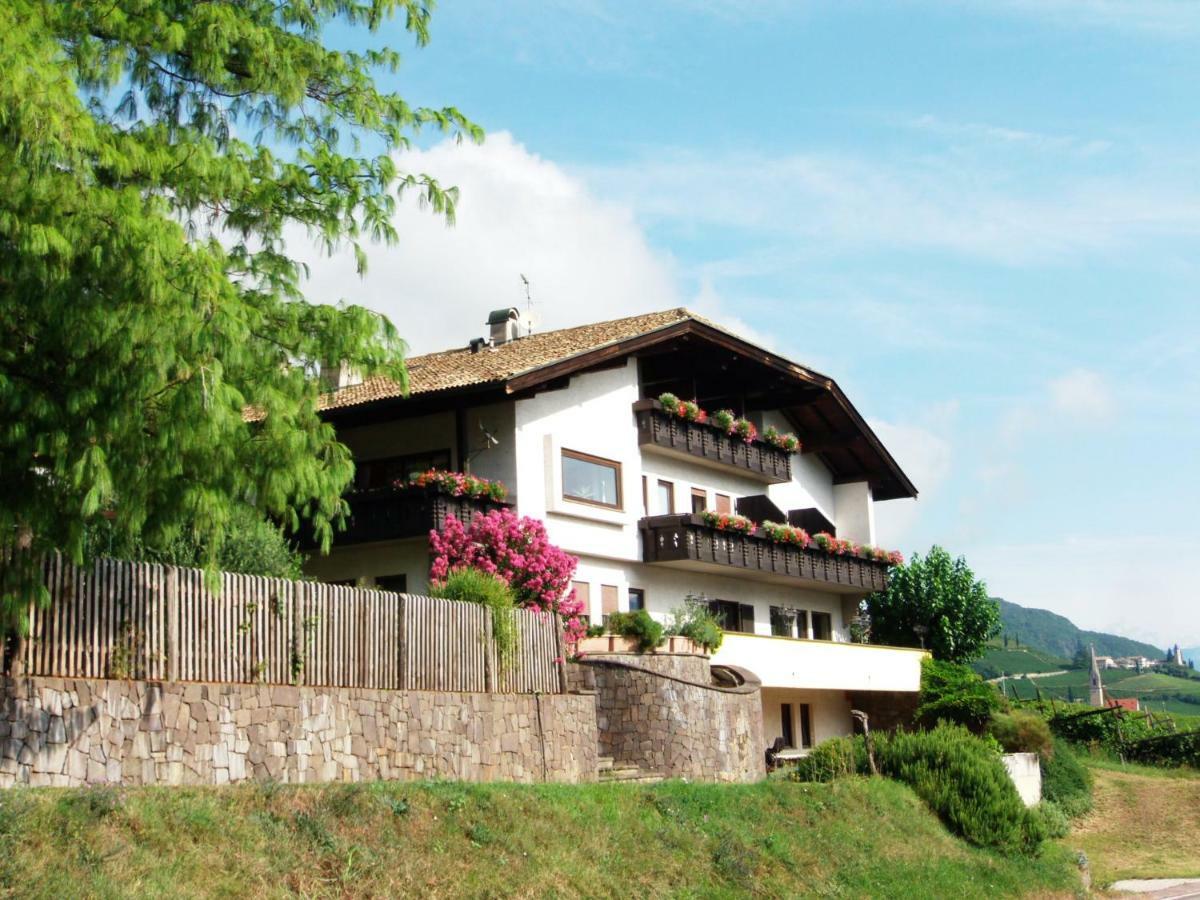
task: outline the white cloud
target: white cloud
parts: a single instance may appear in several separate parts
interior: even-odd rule
[[[754,342],[772,348],[776,338],[758,332],[738,316],[729,314],[711,283],[703,282],[694,297],[682,296],[673,258],[649,244],[629,205],[597,197],[580,178],[529,151],[506,132],[496,132],[482,146],[445,141],[427,150],[413,150],[397,157],[401,171],[428,172],[461,191],[454,227],[408,200],[401,203],[393,220],[400,237],[397,246],[370,245],[367,276],[359,278],[349,249],[324,257],[299,232],[292,238],[296,254],[310,263],[311,277],[304,287],[309,300],[332,303],[343,300],[377,310],[390,318],[415,353],[461,346],[484,333],[488,311],[510,305],[527,311],[522,275],[530,278],[534,320],[539,331],[685,305]]]
[[[1049,382],[1049,396],[1056,411],[1064,413],[1078,420],[1105,420],[1112,414],[1114,403],[1111,392],[1103,376],[1095,371],[1084,369],[1075,369]]]

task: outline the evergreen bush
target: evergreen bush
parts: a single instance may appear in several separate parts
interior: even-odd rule
[[[918,723],[928,728],[943,722],[967,727],[977,733],[983,732],[992,716],[1004,708],[1005,702],[997,690],[985,681],[966,664],[927,659],[922,662],[921,692],[916,716]]]
[[[1067,742],[1060,738],[1052,738],[1051,753],[1042,761],[1042,796],[1045,801],[1053,802],[1068,816],[1072,818],[1085,814],[1092,809],[1092,775],[1079,760]]]
[[[637,638],[639,652],[649,652],[660,645],[664,638],[664,626],[656,621],[644,610],[638,610],[633,612],[613,613],[608,616],[607,625],[610,633]]]
[[[996,712],[988,723],[988,733],[997,740],[1006,752],[1011,753],[1031,752],[1039,755],[1044,762],[1053,752],[1053,740],[1049,726],[1045,719],[1033,712],[1019,709],[1015,709],[1009,712]]]

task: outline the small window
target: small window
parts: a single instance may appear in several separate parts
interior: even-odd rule
[[[731,496],[718,493],[715,496],[715,511],[719,514],[728,514],[732,512],[732,507]]]
[[[602,614],[606,616],[612,613],[618,612],[618,587],[614,585],[601,585],[601,602]]]
[[[628,605],[629,611],[634,612],[645,609],[645,592],[643,588],[628,588]]]
[[[380,590],[398,593],[405,593],[407,589],[407,577],[405,573],[382,576],[375,577],[375,589]]]
[[[659,513],[663,515],[672,514],[675,512],[674,501],[674,487],[672,482],[660,479],[657,483],[657,490],[656,497]]]
[[[701,488],[692,488],[691,493],[691,512],[695,514],[703,513],[707,508],[707,492]]]
[[[616,509],[621,509],[621,465],[617,462],[565,449],[562,452],[562,492],[565,499]]]
[[[727,631],[753,634],[755,630],[753,605],[721,600],[711,600],[709,604],[709,610],[718,620],[722,628]]]
[[[591,614],[590,593],[590,583],[581,581],[573,581],[572,584],[575,600],[577,600],[582,610],[589,615]]]
[[[814,612],[811,614],[812,626],[812,635],[813,639],[827,641],[832,640],[832,617],[830,613]]]

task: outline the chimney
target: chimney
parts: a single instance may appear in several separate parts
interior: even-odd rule
[[[494,310],[490,313],[487,322],[490,329],[490,336],[493,346],[499,346],[520,338],[520,314],[517,308],[510,307]]]
[[[352,367],[345,361],[338,363],[329,363],[322,365],[320,375],[323,390],[333,392],[362,383],[363,379],[360,373]]]

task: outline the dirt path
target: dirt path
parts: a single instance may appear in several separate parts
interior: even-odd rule
[[[1173,774],[1152,775],[1095,768],[1095,809],[1073,831],[1068,840],[1071,846],[1083,850],[1090,860],[1095,884],[1104,886],[1120,879],[1145,878],[1200,878],[1200,776],[1183,777]]]

